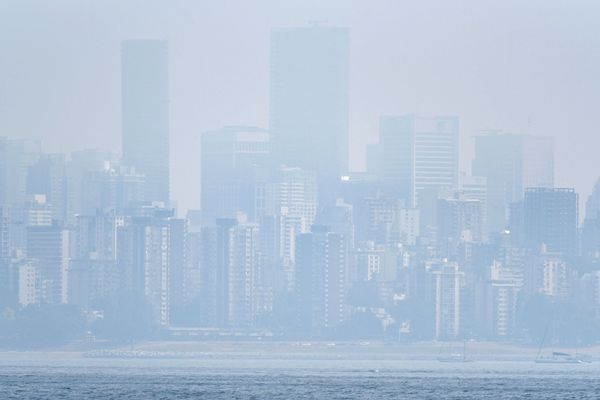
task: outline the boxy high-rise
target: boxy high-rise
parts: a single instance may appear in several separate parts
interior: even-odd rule
[[[122,111],[122,141],[123,163],[128,166],[132,166],[146,177],[145,190],[145,200],[168,202],[169,198],[169,120],[168,47],[167,42],[158,40],[130,40],[122,43],[121,63]]]
[[[270,126],[273,154],[275,162],[314,171],[317,173],[320,189],[320,198],[322,202],[334,202],[336,184],[348,168],[349,38],[347,29],[336,27],[324,27],[316,25],[312,27],[280,29],[272,32],[271,39],[270,103]]]

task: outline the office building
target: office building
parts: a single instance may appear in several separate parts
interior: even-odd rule
[[[97,210],[113,210],[122,211],[131,206],[137,204],[144,202],[145,196],[145,186],[146,180],[145,176],[139,173],[132,167],[124,167],[116,165],[100,170],[88,172],[85,176],[82,183],[80,196],[81,202],[80,214],[87,215],[91,215],[95,214]]]
[[[590,259],[596,259],[600,258],[600,178],[594,186],[592,193],[589,196],[586,203],[585,214],[581,233],[582,255]]]
[[[260,175],[269,160],[270,149],[269,132],[259,128],[238,126],[230,126],[207,132],[202,135],[201,150],[201,207],[205,220],[210,223],[214,223],[215,218],[235,218],[238,212],[242,212],[247,215],[250,220],[256,220],[260,214],[264,200],[264,189],[262,184],[265,180]]]
[[[52,219],[64,225],[67,221],[67,182],[66,167],[64,155],[60,154],[43,154],[35,163],[29,166],[27,177],[27,194],[34,196],[43,195],[50,209]]]
[[[281,166],[276,172],[269,192],[270,198],[268,202],[267,212],[277,215],[284,215],[289,218],[299,218],[300,223],[299,230],[295,233],[304,233],[309,231],[315,220],[317,214],[318,204],[318,188],[316,176],[314,172],[292,167]]]
[[[0,137],[0,204],[8,205],[20,204],[28,200],[27,179],[30,166],[37,162],[41,155],[41,144],[37,141],[11,139]]]
[[[71,159],[66,163],[67,193],[67,226],[74,226],[76,223],[76,215],[82,214],[86,214],[95,212],[96,204],[93,200],[104,197],[104,193],[95,192],[91,194],[87,194],[90,188],[89,181],[94,173],[107,171],[119,163],[116,155],[109,152],[95,149],[87,149],[85,150],[71,152]]]
[[[592,192],[588,197],[585,207],[585,220],[594,220],[600,218],[600,177],[596,182],[593,188]]]
[[[552,137],[510,134],[503,134],[493,131],[491,132],[483,132],[475,137],[475,154],[472,164],[472,174],[478,176],[485,177],[487,181],[487,197],[486,216],[488,229],[491,233],[501,231],[506,228],[509,217],[510,204],[520,201],[523,197],[526,189],[530,187],[553,187],[554,181],[554,168],[553,141]]]
[[[169,91],[168,64],[168,47],[166,41],[154,40],[129,40],[122,43],[121,52],[121,95],[122,141],[123,165],[131,166],[146,177],[144,195],[146,201],[160,201],[168,205],[169,197]]]
[[[270,130],[272,137],[274,162],[317,172],[320,191],[319,195],[323,203],[331,203],[335,201],[340,178],[348,170],[348,140],[349,68],[349,36],[346,28],[320,26],[316,23],[313,27],[277,29],[271,33],[270,118]]]
[[[380,197],[368,197],[357,200],[353,209],[354,213],[353,219],[356,225],[356,243],[359,244],[366,241],[372,241],[378,244],[382,244],[386,243],[395,220],[398,219],[403,208],[403,202],[395,199]]]
[[[383,172],[383,148],[381,143],[376,143],[372,144],[368,144],[366,150],[366,173],[371,176],[377,179],[381,179]]]
[[[458,246],[462,243],[467,242],[469,243],[478,242],[482,240],[481,207],[481,202],[477,200],[464,199],[460,194],[452,198],[439,198],[437,201],[437,241],[438,257],[445,258],[456,258]]]
[[[421,207],[435,199],[441,189],[456,189],[458,182],[458,154],[459,122],[457,117],[443,117],[423,118],[412,115],[386,116],[380,118],[379,140],[383,148],[383,178],[389,191],[395,196],[405,199],[408,206],[413,207],[417,205]]]
[[[464,199],[477,200],[480,202],[481,212],[481,218],[482,234],[484,238],[488,238],[487,213],[487,179],[484,177],[468,175],[462,172],[459,176],[459,180],[458,191]]]
[[[537,250],[542,246],[549,252],[559,252],[567,256],[576,256],[578,245],[578,195],[572,188],[527,188],[523,202],[522,216],[523,230],[522,239],[525,246]]]

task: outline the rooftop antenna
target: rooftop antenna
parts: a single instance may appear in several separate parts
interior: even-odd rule
[[[324,20],[324,19],[322,20],[309,20],[308,23],[310,25],[313,27],[319,27],[323,24],[329,23],[328,22],[328,20]]]

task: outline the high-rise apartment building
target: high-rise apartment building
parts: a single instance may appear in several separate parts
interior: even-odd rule
[[[168,67],[168,49],[167,42],[158,40],[129,40],[122,43],[121,54],[121,84],[122,94],[121,103],[123,165],[131,166],[146,176],[145,187],[145,200],[150,201],[160,201],[166,204],[169,200],[169,90]]]
[[[189,303],[188,290],[187,280],[189,276],[188,251],[187,243],[188,241],[188,224],[185,219],[175,218],[168,218],[167,222],[168,238],[167,250],[168,264],[167,279],[168,277],[169,309],[170,323],[172,324],[174,316],[177,310],[180,310]]]
[[[119,278],[116,262],[116,217],[114,211],[98,211],[92,215],[76,215],[73,236],[73,252],[69,263],[68,280],[68,303],[87,309],[99,304],[108,304],[117,294]]]
[[[33,304],[39,304],[41,300],[40,295],[42,281],[40,278],[40,273],[38,260],[22,260],[16,267],[17,268],[18,282],[18,304],[24,307]]]
[[[434,300],[435,308],[435,338],[440,339],[457,338],[462,332],[462,328],[461,324],[463,303],[462,294],[464,289],[465,281],[464,272],[460,271],[457,263],[446,263],[438,266],[432,271],[433,277]]]
[[[251,327],[255,317],[257,309],[255,301],[259,298],[257,289],[258,279],[258,259],[257,255],[258,247],[258,226],[254,224],[240,223],[230,229],[230,242],[228,262],[226,266],[228,287],[227,288],[227,325],[233,327]]]
[[[181,256],[174,253],[181,253],[183,247],[180,242],[182,238],[181,225],[178,220],[172,218],[173,210],[157,207],[143,207],[136,212],[140,215],[117,218],[116,239],[117,249],[116,253],[117,265],[120,275],[120,291],[130,298],[143,301],[149,306],[153,322],[161,326],[167,326],[170,321],[170,288],[171,269],[182,269]],[[136,211],[129,214],[135,215]]]
[[[343,234],[331,232],[326,226],[314,225],[311,233],[298,235],[296,245],[296,292],[299,303],[301,324],[306,329],[315,333],[321,333],[330,331],[336,327],[344,320],[345,316],[348,265],[348,252],[347,241]]]
[[[68,274],[69,252],[69,232],[65,230],[56,221],[49,225],[33,225],[27,227],[27,245],[26,250],[28,258],[36,260],[38,266],[39,278],[38,292],[42,301],[55,304],[66,303],[68,299]]]
[[[203,308],[204,315],[203,320],[206,325],[222,328],[237,327],[249,327],[252,323],[256,312],[255,293],[258,262],[259,238],[258,226],[234,219],[218,218],[215,225],[206,227],[202,231],[202,282],[201,294],[203,301],[207,306]]]

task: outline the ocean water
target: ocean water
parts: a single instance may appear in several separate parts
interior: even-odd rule
[[[453,364],[428,361],[360,360],[300,360],[238,359],[162,360],[85,359],[53,355],[48,357],[15,355],[2,355],[0,359],[0,399],[269,399],[548,399],[600,399],[600,363],[573,365],[541,365],[530,362],[480,362]]]

